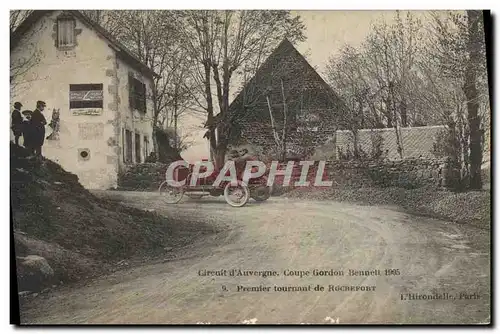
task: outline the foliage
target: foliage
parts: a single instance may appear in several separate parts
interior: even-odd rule
[[[154,160],[153,156],[149,157],[149,162],[157,161],[162,162],[167,161],[171,161],[173,157],[181,159],[180,157],[180,153],[190,147],[191,143],[187,138],[187,136],[183,136],[178,133],[175,129],[171,127],[167,128],[156,127],[155,132],[156,139],[158,144],[158,157]]]
[[[11,35],[19,25],[31,14],[32,10],[12,10],[10,11],[9,22],[9,28]]]
[[[152,122],[155,129],[158,128],[173,127],[177,130],[179,117],[187,111],[192,101],[190,97],[191,83],[188,77],[189,67],[187,62],[186,53],[181,43],[174,23],[178,14],[174,11],[160,10],[108,10],[104,11],[96,10],[83,11],[85,15],[101,25],[115,38],[135,54],[139,59],[150,67],[159,76],[154,78],[152,90],[147,98],[152,101],[154,110]],[[158,151],[158,143],[154,140],[155,151]]]
[[[371,148],[368,153],[361,145],[359,145],[351,150],[349,145],[345,150],[339,147],[337,149],[337,159],[340,160],[350,161],[351,160],[364,161],[371,160],[385,160],[385,153],[383,149],[383,138],[381,134],[377,132],[371,132]],[[352,133],[351,136],[352,139]]]
[[[352,132],[352,141],[356,151],[357,130],[364,128],[395,128],[400,156],[404,159],[404,144],[400,130],[404,126],[447,125],[454,141],[439,139],[451,145],[446,153],[454,162],[459,184],[467,183],[471,188],[481,188],[479,171],[482,160],[482,148],[485,132],[489,132],[490,112],[489,107],[483,22],[480,11],[442,11],[428,12],[425,24],[410,11],[403,15],[398,10],[393,19],[393,23],[382,21],[373,24],[372,31],[359,47],[345,46],[338,56],[330,58],[327,69],[327,78],[332,86],[346,102],[348,112],[344,115],[340,126]],[[362,153],[352,152],[353,157]],[[436,152],[443,149],[436,147]]]
[[[482,32],[483,28],[483,22],[480,11],[469,11],[465,12],[447,12],[443,15],[434,13],[433,18],[432,37],[434,37],[434,45],[427,48],[428,57],[422,60],[422,67],[430,87],[427,91],[428,99],[440,107],[443,123],[448,125],[450,148],[453,150],[449,152],[451,170],[452,183],[461,189],[466,188],[478,189],[482,188],[481,175],[481,168],[484,137],[484,130],[489,128],[489,110],[484,36]]]
[[[280,11],[244,10],[205,11],[183,11],[176,22],[181,42],[193,69],[192,78],[195,83],[192,95],[195,99],[200,110],[207,114],[207,120],[205,124],[207,129],[206,137],[210,142],[211,152],[218,164],[222,164],[231,136],[231,132],[234,121],[229,113],[230,90],[238,80],[247,75],[252,75],[277,44],[285,37],[295,40],[304,40],[303,34],[304,26],[298,16],[293,17],[289,11]],[[216,114],[216,105],[220,111]]]
[[[26,85],[39,78],[35,74],[31,80],[26,80],[25,75],[38,64],[43,56],[43,54],[36,42],[31,42],[24,45],[22,54],[17,54],[16,57],[11,57],[10,64],[10,86],[11,96],[15,96],[18,91],[24,89],[29,89]],[[32,10],[10,10],[10,16],[9,25],[11,37],[14,32],[19,26],[32,12]],[[38,32],[37,30],[33,29],[26,34],[26,40],[31,40]],[[41,31],[43,28],[43,23],[40,29]]]

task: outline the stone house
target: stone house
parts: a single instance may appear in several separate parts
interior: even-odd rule
[[[24,105],[23,109],[34,110],[37,100],[44,100],[47,106],[43,114],[49,123],[53,118],[52,126],[46,126],[48,133],[53,132],[46,140],[42,151],[44,156],[58,163],[67,170],[77,175],[85,187],[95,189],[105,189],[116,187],[118,174],[126,165],[143,162],[152,150],[153,137],[153,106],[149,98],[155,73],[150,69],[99,25],[91,21],[79,11],[38,10],[32,12],[11,36],[11,102],[19,101]]]
[[[270,108],[273,115],[276,130],[280,133],[286,127],[286,145],[285,150],[288,156],[310,156],[313,152],[315,147],[322,144],[334,135],[337,129],[338,119],[344,107],[343,101],[337,95],[300,53],[296,49],[291,42],[284,39],[257,70],[255,75],[247,82],[231,104],[229,108],[235,130],[232,136],[231,146],[248,146],[258,153],[266,155],[276,150],[276,142],[272,131]],[[286,123],[284,115],[283,110],[286,110]]]

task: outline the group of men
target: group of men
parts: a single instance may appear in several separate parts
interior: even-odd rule
[[[42,113],[46,106],[45,101],[37,101],[35,111],[27,110],[20,111],[23,106],[21,102],[14,102],[14,109],[12,113],[12,121],[11,126],[14,136],[15,144],[19,146],[19,138],[23,136],[23,146],[29,151],[30,155],[38,156],[42,156],[42,148],[45,138],[45,125],[48,123]]]

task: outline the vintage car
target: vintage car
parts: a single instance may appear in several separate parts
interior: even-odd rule
[[[233,151],[230,155],[230,159],[234,160],[237,176],[237,184],[224,180],[216,185],[215,182],[220,173],[223,168],[214,167],[212,172],[207,176],[197,178],[196,182],[191,182],[195,174],[194,172],[195,164],[186,164],[186,166],[179,166],[173,171],[173,180],[179,182],[185,181],[182,186],[172,186],[166,179],[159,187],[159,191],[164,197],[166,202],[170,204],[178,203],[182,198],[184,194],[192,199],[199,199],[205,196],[219,196],[223,195],[227,203],[234,207],[243,207],[251,197],[257,201],[266,201],[270,196],[272,191],[272,187],[267,185],[267,179],[266,174],[256,178],[250,178],[247,183],[242,181],[244,169],[247,161],[255,158],[242,154],[248,152],[238,152],[238,155]],[[207,170],[205,166],[201,166],[199,172],[204,174]],[[225,176],[230,175],[227,170]],[[254,168],[251,172],[257,172]],[[202,159],[206,162],[208,159]]]

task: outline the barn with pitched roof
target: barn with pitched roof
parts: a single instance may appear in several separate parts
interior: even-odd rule
[[[249,145],[259,152],[265,154],[272,154],[276,149],[276,142],[273,131],[282,135],[285,127],[285,149],[288,156],[299,156],[306,157],[311,155],[316,147],[324,143],[335,135],[339,118],[343,112],[344,104],[340,98],[298,51],[289,40],[284,39],[257,70],[255,75],[248,81],[230,105],[230,112],[233,120],[232,124],[234,128],[231,144],[233,146]]]

